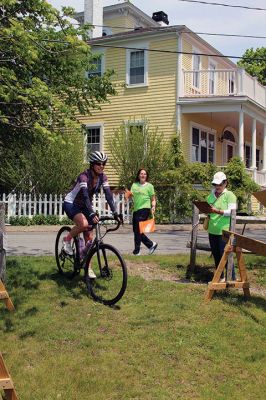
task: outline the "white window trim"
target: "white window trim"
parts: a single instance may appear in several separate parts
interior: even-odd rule
[[[84,124],[83,126],[85,130],[90,129],[100,129],[100,151],[103,151],[104,145],[104,123],[100,122],[97,122],[93,124]],[[84,137],[84,163],[88,163],[87,146],[87,132],[85,132]]]
[[[145,51],[145,50],[149,49],[147,44],[140,43],[139,45],[135,43],[134,44],[131,49],[127,49],[126,52],[126,82],[127,88],[143,87],[148,86],[148,51]],[[133,51],[134,52],[140,50],[144,50],[144,79],[144,83],[136,84],[130,84],[130,55]]]
[[[192,161],[192,129],[195,128],[202,130],[207,132],[207,134],[213,134],[214,136],[214,157],[213,164],[216,164],[216,160],[217,152],[216,154],[217,144],[217,131],[214,129],[198,123],[191,121],[190,124],[190,163],[199,162],[203,164],[201,161]]]

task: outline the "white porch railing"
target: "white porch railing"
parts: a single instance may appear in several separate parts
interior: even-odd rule
[[[266,173],[261,171],[255,170],[257,169],[246,168],[246,170],[251,177],[258,185],[262,186],[266,186]]]
[[[245,170],[249,175],[258,185],[266,187],[266,172],[259,171],[255,169],[247,168],[245,168]],[[225,166],[218,166],[217,168],[222,171],[227,167]]]
[[[266,87],[261,85],[257,80],[257,78],[252,77],[244,70],[240,68],[235,69],[227,69],[205,70],[183,70],[183,97],[201,97],[224,96],[231,96],[244,95],[249,97],[266,108]]]
[[[60,217],[66,216],[63,212],[63,195],[47,195],[47,194],[36,196],[29,194],[30,195],[22,194],[15,194],[11,193],[8,195],[4,194],[0,196],[0,202],[6,203],[6,215],[9,222],[10,217],[15,217],[26,216],[31,218],[35,215],[43,215],[45,216],[52,215]],[[125,201],[124,194],[113,194],[114,200],[118,213],[122,213],[125,223],[130,223],[130,215],[129,202]],[[100,216],[105,215],[112,215],[103,193],[96,195],[94,195],[92,203],[93,209],[98,212]]]

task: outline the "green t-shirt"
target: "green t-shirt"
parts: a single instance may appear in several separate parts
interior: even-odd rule
[[[222,230],[228,230],[230,226],[230,216],[226,216],[214,213],[209,214],[210,218],[208,228],[208,233],[216,235],[222,235]],[[230,191],[225,190],[217,199],[213,192],[207,197],[207,201],[209,204],[213,204],[214,207],[221,210],[229,210],[229,204],[236,204],[237,200],[235,195]]]
[[[145,208],[151,208],[151,198],[155,193],[153,185],[151,183],[147,182],[143,185],[137,182],[134,182],[131,188],[131,191],[133,195],[134,207],[134,211]]]

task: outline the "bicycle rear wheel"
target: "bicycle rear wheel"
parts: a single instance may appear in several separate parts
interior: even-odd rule
[[[102,243],[99,248],[95,247],[92,252],[92,253],[85,266],[85,279],[87,287],[89,293],[95,300],[107,305],[112,305],[118,302],[122,297],[126,289],[127,283],[127,269],[124,261],[118,250],[111,245]],[[96,275],[96,279],[90,279],[88,276],[88,269],[90,265]]]
[[[63,238],[70,232],[71,228],[68,226],[64,226],[58,231],[55,243],[55,253],[56,263],[60,274],[70,277],[74,276],[78,270],[76,269],[77,263],[77,255],[78,245],[76,237],[71,242],[71,246],[73,251],[73,255],[68,255],[63,249]]]

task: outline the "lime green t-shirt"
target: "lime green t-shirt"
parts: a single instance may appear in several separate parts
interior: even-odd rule
[[[147,182],[143,185],[137,182],[134,182],[131,188],[131,191],[133,195],[134,207],[134,211],[145,208],[151,208],[151,197],[155,194],[154,187],[151,183]]]
[[[208,228],[208,233],[216,235],[222,235],[222,230],[228,230],[230,226],[230,216],[226,216],[214,213],[209,214],[210,218]],[[236,204],[237,200],[235,195],[230,191],[225,190],[217,199],[213,192],[207,197],[207,201],[209,204],[213,204],[214,207],[220,210],[229,210],[229,204]]]

